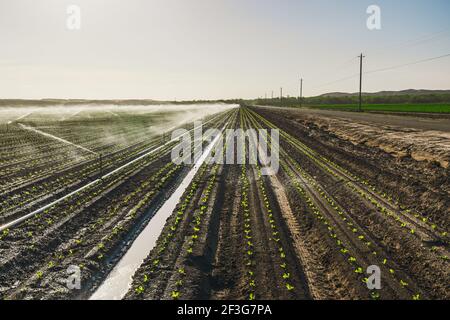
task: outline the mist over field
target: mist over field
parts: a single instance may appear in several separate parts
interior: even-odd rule
[[[162,113],[170,126],[176,126],[184,123],[196,121],[208,116],[234,108],[239,106],[234,104],[216,103],[206,104],[186,104],[178,105],[172,104],[150,105],[101,105],[95,104],[47,106],[3,107],[0,108],[0,123],[12,121],[62,121],[88,119],[95,117],[120,117],[120,115],[131,115],[142,116]]]

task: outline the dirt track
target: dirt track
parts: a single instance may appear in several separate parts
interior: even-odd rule
[[[292,114],[313,115],[336,119],[337,118],[359,122],[364,122],[370,124],[388,126],[396,126],[402,128],[409,128],[421,130],[435,130],[439,131],[450,132],[450,115],[418,115],[387,113],[380,113],[366,112],[362,113],[346,111],[332,110],[327,110],[299,108],[288,108],[266,107],[281,110],[286,110],[292,113]]]

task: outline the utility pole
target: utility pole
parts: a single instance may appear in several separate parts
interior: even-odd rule
[[[360,77],[359,94],[359,112],[362,112],[362,83],[363,65],[363,59],[364,57],[362,53],[361,54],[359,57],[360,59]]]
[[[280,91],[280,106],[282,106],[283,91],[283,89],[281,86]]]
[[[300,81],[300,96],[299,94],[300,108],[302,105],[302,99],[303,83],[303,78],[301,78]]]
[[[274,93],[272,89],[271,96],[272,101],[274,98]]]

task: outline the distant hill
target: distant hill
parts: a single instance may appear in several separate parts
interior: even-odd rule
[[[382,96],[386,97],[387,96],[410,95],[431,95],[450,94],[450,90],[434,90],[418,89],[420,90],[414,89],[406,89],[408,90],[394,91],[384,91],[369,93],[371,92],[363,92],[362,94],[365,96]],[[320,97],[339,97],[358,96],[359,94],[358,92],[354,93],[334,92],[330,92],[332,93],[328,93],[317,96]]]
[[[363,104],[446,104],[450,104],[450,90],[440,90],[410,89],[408,90],[395,91],[365,92],[363,94]],[[302,103],[304,105],[356,105],[359,101],[359,93],[332,92],[316,96],[303,98]],[[281,105],[286,106],[299,106],[299,99],[295,97],[285,97],[281,103],[279,98],[273,99],[257,99],[250,102],[260,105],[273,105],[277,106]]]

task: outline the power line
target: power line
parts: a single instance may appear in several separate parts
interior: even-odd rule
[[[442,38],[446,38],[450,36],[450,34],[445,34],[449,32],[448,31],[443,34],[442,34],[432,37],[418,41],[412,43],[405,47],[410,47],[420,45],[424,43],[431,42],[437,39]]]
[[[448,36],[447,33],[450,32],[450,28],[446,28],[437,32],[431,33],[407,40],[403,42],[388,46],[385,46],[381,48],[378,48],[373,51],[369,51],[370,55],[376,54],[380,53],[386,49],[402,49],[407,48],[413,46],[419,45],[422,43],[428,42],[439,38]]]
[[[346,67],[356,60],[359,57],[352,57],[354,58],[350,59],[334,68],[334,70],[339,70],[344,68],[345,67]]]
[[[377,53],[385,49],[390,48],[406,48],[435,40],[440,38],[449,36],[450,28],[444,28],[437,32],[427,34],[422,36],[407,40],[399,44],[382,48],[375,50],[370,53]],[[351,76],[329,82],[318,86],[313,88],[318,88],[340,82],[345,81],[356,77],[360,74],[355,74]],[[349,64],[354,61],[358,57],[355,57],[337,66],[334,70],[338,70]],[[410,65],[419,63],[433,60],[445,57],[447,55],[439,57],[429,59],[431,60],[425,59],[424,61],[420,61],[412,63]],[[376,71],[371,71],[364,73],[366,74],[373,73]],[[409,65],[408,63],[403,66]],[[385,68],[388,69],[395,67]],[[395,66],[396,68],[401,66]]]
[[[371,74],[380,72],[393,70],[395,69],[427,62],[436,60],[448,57],[450,56],[450,53],[443,55],[439,56],[425,59],[408,63],[394,66],[377,69],[364,72],[363,74]],[[345,81],[358,77],[361,74],[357,73],[359,74],[355,74],[329,82],[323,84],[318,86],[313,87],[313,89],[315,89],[331,85],[337,83]]]
[[[350,75],[352,76],[347,76],[347,77],[336,80],[314,87],[314,89],[317,88],[319,88],[333,84],[348,80],[359,76],[359,72],[358,74]]]
[[[355,61],[358,57],[353,57],[353,58],[346,61],[330,69],[326,72],[321,74],[321,77],[325,77],[343,69],[346,69],[351,63]],[[328,84],[329,83],[325,84],[322,86],[328,85]],[[340,81],[342,80],[337,80]],[[345,78],[344,80],[346,80]]]
[[[444,58],[450,56],[450,52],[449,54],[442,55],[437,57],[429,58],[413,62],[399,65],[395,66],[378,69],[365,72],[364,74],[370,74],[380,72],[387,71],[391,70],[408,66],[436,60]]]

